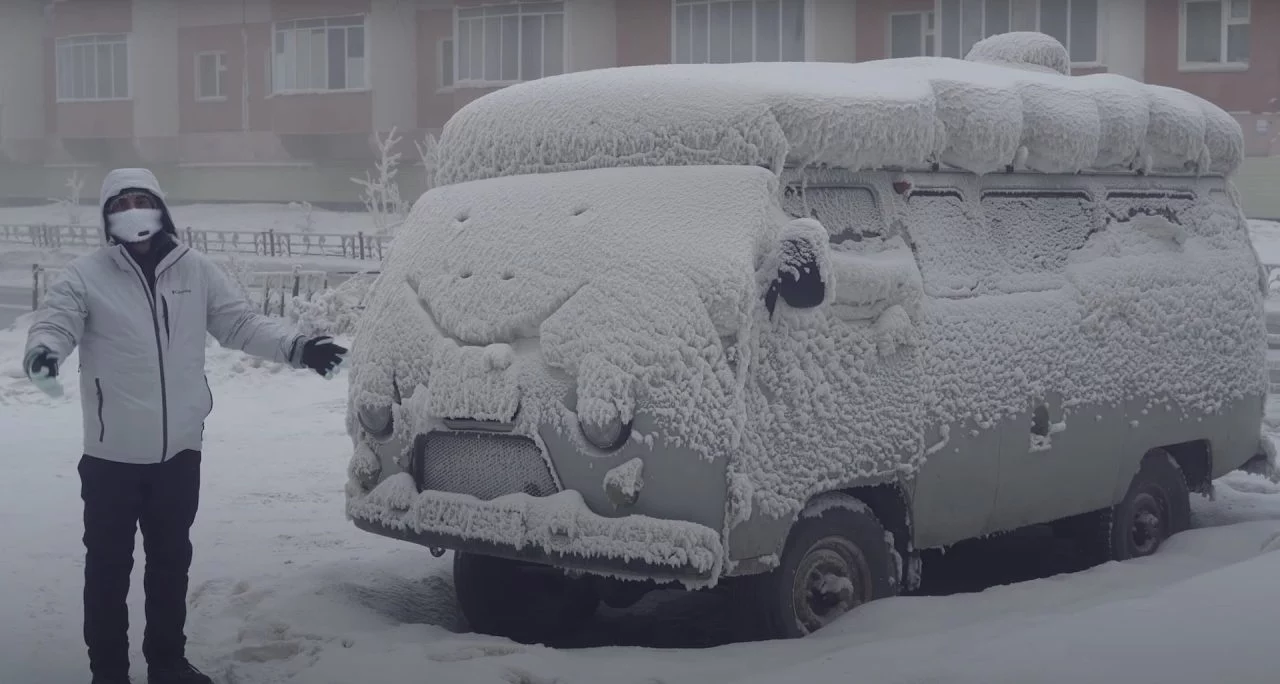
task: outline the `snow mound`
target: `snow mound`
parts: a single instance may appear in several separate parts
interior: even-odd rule
[[[1114,75],[1067,76],[1065,49],[1053,37],[1016,32],[977,43],[967,59],[911,58],[859,63],[777,63],[654,65],[578,72],[521,84],[492,93],[465,106],[446,124],[439,145],[439,182],[446,184],[510,175],[622,166],[693,165],[759,165],[778,171],[786,165],[826,165],[854,170],[890,167],[923,168],[936,162],[980,174],[1014,167],[1053,173],[1106,170],[1231,174],[1242,161],[1243,139],[1239,125],[1227,112],[1191,94]]]

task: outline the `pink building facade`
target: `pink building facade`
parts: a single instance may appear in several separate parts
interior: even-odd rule
[[[365,165],[372,158],[374,134],[395,128],[409,140],[439,129],[460,106],[499,87],[558,73],[625,65],[662,63],[800,60],[854,61],[927,54],[961,57],[977,39],[1010,30],[1040,30],[1067,44],[1076,73],[1111,72],[1196,92],[1238,115],[1245,127],[1250,155],[1272,155],[1280,96],[1280,45],[1264,38],[1280,27],[1280,2],[1257,0],[261,0],[186,2],[175,0],[14,0],[0,5],[0,163],[15,168],[140,164],[194,169],[289,168]]]

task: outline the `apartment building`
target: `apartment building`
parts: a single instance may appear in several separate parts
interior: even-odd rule
[[[511,84],[565,72],[635,64],[761,61],[859,61],[920,54],[962,57],[982,37],[1013,30],[1038,30],[1058,37],[1069,49],[1076,73],[1110,72],[1193,91],[1236,113],[1245,125],[1250,155],[1272,155],[1280,105],[1280,46],[1254,37],[1280,29],[1280,3],[1261,0],[556,0],[12,0],[0,6],[0,195],[23,195],[50,188],[73,167],[91,176],[104,167],[136,163],[166,169],[184,197],[234,199],[355,199],[349,175],[372,162],[376,134],[395,128],[409,140],[438,131],[455,111],[479,96]]]

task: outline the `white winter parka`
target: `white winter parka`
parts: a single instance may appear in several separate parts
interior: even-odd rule
[[[109,245],[73,261],[49,290],[28,334],[27,352],[43,344],[64,360],[78,344],[80,351],[80,373],[85,455],[123,463],[145,464],[162,462],[185,450],[201,450],[205,419],[214,403],[205,375],[206,330],[224,346],[301,368],[302,337],[283,321],[255,313],[231,279],[204,255],[179,243],[157,265],[153,292],[142,271],[123,245]]]

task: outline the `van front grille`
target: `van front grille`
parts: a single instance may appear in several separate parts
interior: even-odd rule
[[[537,497],[549,496],[559,491],[548,465],[534,441],[522,436],[465,432],[431,432],[423,439],[416,452],[414,473],[419,489],[470,495],[483,500],[489,500],[513,493],[524,493]]]

